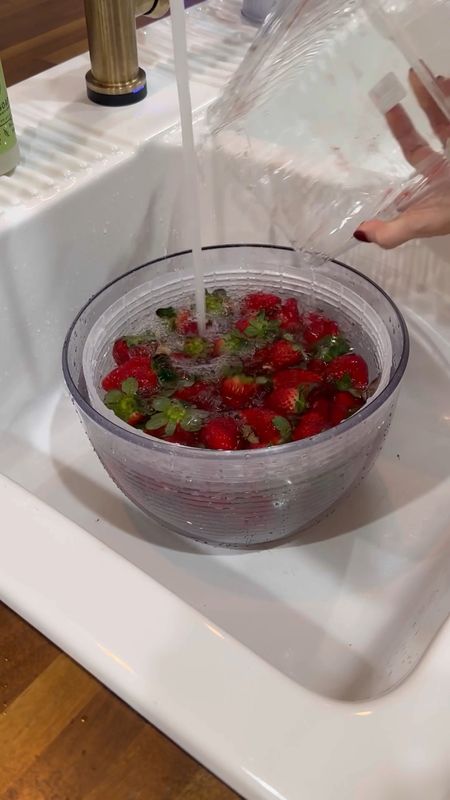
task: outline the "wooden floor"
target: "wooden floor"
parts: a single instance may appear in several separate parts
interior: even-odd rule
[[[0,604],[0,800],[234,800],[238,797],[223,785],[15,614]],[[8,85],[12,84],[86,50],[85,30],[82,0],[0,0],[0,52]]]

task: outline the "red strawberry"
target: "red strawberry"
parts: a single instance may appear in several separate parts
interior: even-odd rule
[[[183,430],[182,426],[178,426],[174,434],[170,436],[166,435],[162,437],[165,441],[178,444],[187,446],[194,447],[198,446],[199,438],[197,433],[192,432]]]
[[[338,356],[328,364],[326,372],[326,378],[335,383],[338,389],[344,391],[352,388],[360,390],[367,388],[369,378],[367,365],[364,359],[360,355],[351,353]]]
[[[297,364],[303,360],[303,352],[300,346],[286,339],[278,339],[273,343],[256,352],[254,357],[255,363],[260,363],[263,367],[275,370],[280,370]]]
[[[339,335],[339,327],[336,322],[328,318],[321,314],[314,312],[310,312],[303,318],[304,330],[304,339],[308,344],[312,344],[326,336],[331,335]]]
[[[297,300],[294,298],[288,298],[282,305],[277,317],[280,324],[281,329],[288,332],[294,332],[299,330],[301,325],[301,319],[298,307]]]
[[[331,406],[331,401],[329,391],[325,391],[320,387],[315,387],[308,397],[308,405],[309,409],[316,411],[327,420],[330,420]]]
[[[308,370],[309,370],[318,375],[323,376],[326,370],[326,366],[327,366],[325,362],[319,359],[313,359],[308,360]]]
[[[194,447],[198,445],[198,433],[184,430],[179,423],[172,435],[166,435],[164,426],[157,430],[149,430],[144,428],[144,433],[154,436],[168,442]]]
[[[299,368],[293,368],[276,372],[272,378],[274,388],[285,387],[297,387],[304,384],[320,384],[322,379],[320,375],[312,371]]]
[[[123,382],[128,378],[134,378],[137,380],[139,389],[146,393],[151,393],[157,386],[158,381],[156,373],[152,369],[149,357],[137,357],[128,360],[114,369],[102,379],[102,388],[106,391],[120,388]]]
[[[242,374],[237,374],[223,379],[220,385],[220,394],[226,406],[233,409],[239,409],[245,407],[257,395],[259,384],[255,378]]]
[[[230,417],[216,417],[206,422],[201,431],[201,440],[205,447],[214,450],[236,450],[240,448],[241,444],[241,437],[238,423]]]
[[[280,387],[269,394],[264,403],[267,407],[280,414],[289,415],[302,413],[306,407],[306,397],[303,390],[295,387]]]
[[[187,403],[192,404],[203,410],[212,410],[216,409],[220,403],[220,399],[215,386],[204,381],[196,381],[193,385],[178,388],[173,396]]]
[[[155,351],[155,347],[148,343],[139,343],[141,344],[129,345],[128,350],[129,358],[141,357],[145,357],[150,358]]]
[[[361,398],[356,397],[349,392],[343,391],[338,391],[334,396],[331,404],[330,421],[332,425],[337,425],[344,420],[353,414],[363,406],[364,402]]]
[[[152,341],[140,341],[143,337],[138,336],[134,337],[123,337],[115,341],[112,352],[113,357],[117,365],[119,365],[131,358],[144,357],[148,358],[152,356],[155,350],[156,343]]]
[[[312,410],[304,413],[302,416],[293,433],[293,440],[296,441],[316,435],[327,429],[329,425],[326,420],[318,411]]]
[[[291,428],[289,423],[284,417],[276,415],[271,411],[267,409],[257,408],[249,408],[241,411],[239,415],[244,424],[242,432],[251,449],[253,449],[281,444],[289,440],[291,433]]]
[[[129,349],[128,344],[125,338],[118,338],[114,343],[112,353],[115,362],[118,366],[123,363],[129,359]]]
[[[268,318],[274,318],[281,307],[281,301],[278,296],[270,293],[258,292],[254,292],[245,296],[241,304],[241,312],[245,315],[254,315],[264,311]]]
[[[127,423],[132,426],[135,427],[147,420],[147,416],[146,415],[138,411],[134,411],[127,420]]]
[[[197,322],[193,319],[191,311],[188,309],[180,309],[176,312],[175,323],[175,329],[179,334],[184,335],[194,335],[198,333],[198,327]]]

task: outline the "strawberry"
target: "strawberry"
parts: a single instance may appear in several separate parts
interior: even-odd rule
[[[192,316],[192,312],[188,309],[181,308],[177,310],[170,306],[171,307],[159,308],[156,311],[156,315],[165,322],[169,330],[174,330],[181,335],[194,335],[198,333],[198,325]]]
[[[141,424],[147,420],[147,416],[143,413],[139,411],[134,411],[127,420],[128,424],[134,427],[136,427]]]
[[[310,410],[303,414],[293,433],[292,439],[296,441],[316,435],[327,429],[329,425],[327,421],[318,411]]]
[[[188,336],[185,340],[183,348],[183,354],[191,358],[200,358],[204,357],[208,354],[209,348],[209,342],[199,336]]]
[[[276,415],[268,409],[256,408],[249,408],[241,411],[239,415],[243,423],[242,432],[251,449],[253,449],[281,444],[289,440],[291,433],[291,427],[288,421],[284,417]]]
[[[121,419],[125,421],[132,426],[136,427],[146,421],[147,416],[143,411],[141,405],[141,398],[137,395],[139,387],[136,377],[128,377],[122,383],[119,389],[111,389],[105,394],[104,401],[105,405],[111,410]]]
[[[157,376],[151,365],[149,357],[135,357],[128,360],[118,366],[105,376],[102,381],[102,387],[105,391],[109,391],[119,389],[124,381],[129,378],[133,378],[137,381],[139,389],[146,393],[150,393],[155,390],[158,381]]]
[[[240,449],[241,443],[241,436],[238,424],[233,418],[221,416],[213,418],[207,421],[201,431],[200,437],[203,444],[206,448],[216,450],[236,450]]]
[[[166,434],[164,426],[156,430],[148,430],[144,428],[144,432],[148,434],[172,443],[194,447],[198,446],[199,440],[198,433],[184,430],[178,423],[175,428],[174,433],[170,435]]]
[[[298,307],[297,300],[294,298],[289,298],[284,301],[278,314],[277,318],[280,324],[280,328],[284,331],[289,332],[295,332],[299,330],[301,326],[301,319]]]
[[[324,390],[321,385],[312,390],[308,397],[308,408],[321,414],[326,420],[330,420],[331,406],[331,400],[329,390]]]
[[[343,391],[338,391],[334,396],[331,404],[330,421],[332,425],[337,425],[341,422],[349,417],[362,407],[363,403],[362,399],[355,396],[349,392]]]
[[[257,379],[243,374],[235,374],[237,375],[227,376],[221,381],[220,388],[220,394],[224,403],[228,408],[237,409],[245,407],[257,394],[259,386]]]
[[[291,368],[293,369],[282,370],[274,374],[272,379],[274,388],[276,389],[283,386],[286,387],[297,387],[306,384],[320,384],[322,379],[321,375],[309,370],[298,368]]]
[[[368,368],[366,363],[362,356],[352,353],[346,353],[335,358],[327,365],[326,376],[327,380],[334,382],[336,386],[339,390],[344,391],[351,389],[362,390],[368,387]]]
[[[303,318],[304,332],[304,339],[308,344],[312,344],[326,336],[331,335],[338,336],[340,332],[337,323],[321,314],[314,312],[310,312]]]
[[[154,435],[169,437],[174,436],[178,427],[189,432],[195,432],[199,431],[207,412],[186,405],[179,400],[170,398],[164,395],[156,396],[152,401],[152,414],[146,423],[145,428],[147,433],[159,432]]]
[[[175,369],[169,356],[165,354],[161,353],[154,356],[152,363],[153,368],[156,373],[160,386],[167,390],[177,385],[179,379],[179,375]]]
[[[350,350],[350,346],[347,340],[343,336],[327,335],[314,344],[314,355],[317,360],[322,363],[328,363],[338,356],[348,353]]]
[[[214,358],[225,354],[230,354],[237,353],[247,345],[245,338],[240,332],[239,330],[234,330],[214,340],[212,354]]]
[[[153,332],[147,331],[137,335],[121,337],[114,342],[112,353],[115,362],[119,365],[131,358],[140,357],[151,357],[156,350],[157,342]]]
[[[199,380],[188,386],[183,386],[175,391],[174,397],[186,403],[194,405],[198,408],[205,410],[212,410],[217,409],[220,399],[216,387],[204,381]]]
[[[229,314],[231,310],[231,302],[225,290],[221,288],[219,288],[212,291],[205,290],[205,307],[208,314],[212,316],[224,316]]]
[[[264,312],[269,319],[275,318],[281,306],[281,299],[275,294],[260,292],[253,292],[244,297],[241,304],[241,313],[244,315],[255,315]]]
[[[260,350],[255,353],[255,363],[260,363],[263,367],[278,371],[297,364],[303,360],[303,352],[301,346],[286,339],[278,339],[273,343]]]
[[[175,328],[176,332],[182,335],[194,335],[198,333],[198,327],[197,322],[193,319],[191,311],[188,309],[181,309],[177,311],[175,322]]]
[[[306,407],[306,397],[305,392],[301,389],[293,387],[283,387],[283,386],[270,393],[266,399],[265,404],[267,407],[280,414],[289,415],[302,413]]]
[[[314,373],[322,377],[326,370],[326,363],[323,361],[316,358],[308,360],[308,369]]]
[[[239,320],[235,323],[235,326],[239,332],[249,339],[267,339],[274,336],[279,332],[279,324],[276,320],[272,320],[267,317],[263,310],[254,316],[246,317]]]
[[[127,342],[125,338],[120,338],[114,342],[112,353],[115,362],[118,366],[123,363],[129,359],[129,348]]]
[[[199,440],[198,433],[193,432],[184,430],[179,424],[175,430],[174,434],[170,436],[165,435],[162,437],[165,441],[173,443],[187,446],[194,447],[198,446]]]

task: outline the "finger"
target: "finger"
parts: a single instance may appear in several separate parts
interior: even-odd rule
[[[364,223],[355,233],[355,238],[359,241],[364,241],[377,244],[384,249],[392,249],[406,242],[415,237],[414,229],[406,213],[391,221],[387,222],[376,220],[371,220]]]
[[[396,105],[386,113],[386,119],[392,133],[397,140],[407,161],[415,168],[419,169],[430,160],[435,160],[436,155],[422,136],[418,133],[407,114],[401,105]]]
[[[409,73],[409,82],[420,106],[426,115],[434,132],[444,146],[450,137],[450,123],[422,82],[415,71],[411,69]],[[438,82],[444,92],[448,82],[441,78]]]

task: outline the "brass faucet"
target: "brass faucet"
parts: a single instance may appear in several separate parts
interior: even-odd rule
[[[91,64],[91,70],[86,74],[87,91],[88,97],[95,102],[103,105],[114,106],[126,105],[137,102],[147,95],[146,75],[143,69],[139,67],[137,50],[136,27],[136,17],[144,14],[155,19],[162,16],[169,10],[169,0],[84,0]]]

